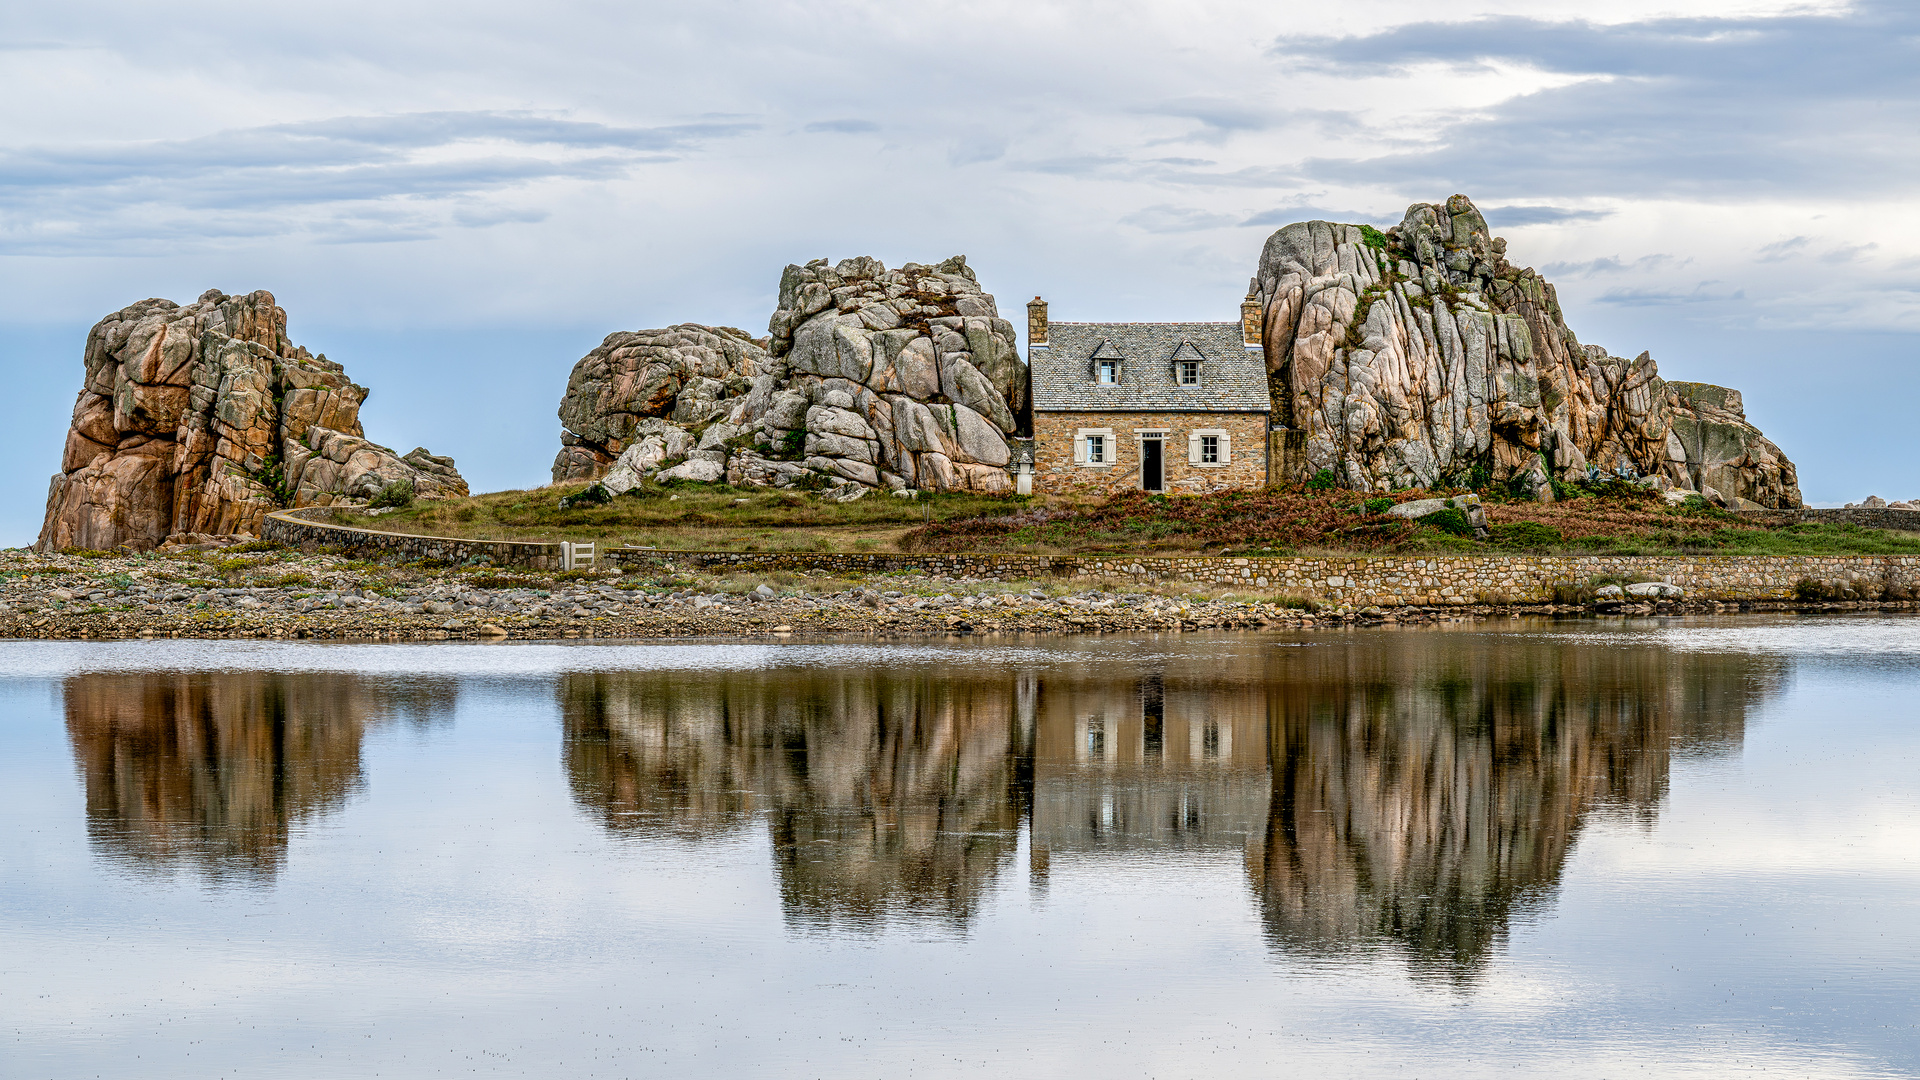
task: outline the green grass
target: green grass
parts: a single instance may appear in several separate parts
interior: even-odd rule
[[[333,513],[333,522],[377,530],[478,539],[600,541],[685,550],[812,551],[892,549],[899,534],[924,523],[1009,514],[1030,500],[965,493],[922,494],[918,499],[902,499],[878,491],[851,503],[836,503],[805,492],[717,485],[687,485],[618,496],[609,503],[560,508],[559,501],[586,489],[585,482],[547,488],[500,492],[455,500],[417,500],[410,508],[370,518],[352,510]]]

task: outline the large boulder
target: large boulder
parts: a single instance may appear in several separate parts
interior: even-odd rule
[[[163,299],[147,299],[106,317],[91,329],[84,354],[85,377],[66,442],[61,473],[52,479],[38,546],[44,550],[157,546],[174,533],[255,534],[265,513],[279,507],[322,505],[367,498],[391,482],[410,481],[418,497],[435,498],[469,494],[452,460],[417,449],[404,456],[366,440],[357,414],[369,391],[347,379],[341,366],[288,340],[285,313],[265,290],[234,297],[211,289],[188,307]]]
[[[1001,318],[962,256],[933,266],[909,264],[893,271],[869,256],[785,268],[768,338],[756,342],[737,329],[688,326],[614,335],[575,366],[560,412],[564,428],[553,480],[602,479],[626,491],[650,475],[689,478],[682,460],[704,453],[718,454],[732,483],[822,487],[850,482],[893,489],[1011,491],[1009,440],[1030,426],[1027,377],[1011,324]],[[698,450],[675,449],[682,442],[698,444]]]
[[[1275,421],[1304,437],[1307,470],[1331,469],[1345,484],[1367,490],[1499,482],[1530,492],[1550,492],[1547,477],[1582,478],[1594,471],[1663,477],[1676,487],[1698,490],[1705,484],[1775,508],[1800,505],[1794,466],[1745,419],[1734,393],[1732,409],[1665,384],[1649,354],[1628,360],[1579,342],[1564,322],[1553,286],[1529,268],[1515,268],[1471,201],[1458,194],[1442,204],[1417,204],[1389,231],[1318,221],[1287,225],[1268,239],[1252,287],[1264,314],[1264,346],[1275,398]]]
[[[1738,499],[1769,508],[1793,507],[1801,504],[1795,465],[1746,418],[1740,391],[1709,384],[1677,381],[1665,384],[1669,431],[1666,475],[1679,474],[1689,489],[1704,492],[1711,488],[1730,501]]]
[[[560,406],[562,448],[553,465],[553,482],[602,478],[631,444],[663,434],[662,420],[683,431],[718,418],[770,368],[764,342],[736,328],[681,324],[663,329],[613,333],[575,365]]]

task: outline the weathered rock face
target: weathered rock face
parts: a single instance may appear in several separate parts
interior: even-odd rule
[[[365,499],[394,481],[413,481],[417,496],[429,498],[468,494],[452,460],[417,449],[404,457],[366,440],[357,414],[369,391],[348,381],[341,366],[290,343],[285,313],[264,290],[235,298],[211,289],[189,307],[151,298],[108,316],[91,330],[85,351],[85,382],[76,404],[60,473],[52,479],[40,548],[152,548],[174,533],[227,534],[255,531],[271,509]]]
[[[560,407],[562,447],[553,467],[554,482],[603,477],[625,450],[650,438],[663,438],[663,432],[706,423],[728,410],[729,400],[750,391],[754,379],[771,370],[764,342],[734,328],[681,324],[661,330],[614,333],[575,365]],[[652,468],[666,457],[684,455],[682,448],[652,458]]]
[[[1029,423],[1026,369],[1016,350],[1014,332],[960,256],[932,267],[911,263],[895,271],[863,256],[829,266],[825,260],[786,268],[765,347],[736,329],[689,326],[614,336],[576,365],[559,412],[565,428],[553,480],[602,478],[611,491],[629,490],[650,474],[701,480],[716,472],[734,484],[783,486],[861,485],[891,489],[1011,491],[1009,440]]]
[[[1737,390],[1701,383],[1676,381],[1665,384],[1668,427],[1666,476],[1678,471],[1691,483],[1679,484],[1710,496],[1717,494],[1730,505],[1751,504],[1744,508],[1789,508],[1801,505],[1795,467],[1776,446],[1746,420],[1741,394]]]
[[[1800,505],[1795,467],[1744,418],[1736,393],[1715,388],[1694,393],[1663,381],[1648,353],[1630,361],[1580,343],[1564,321],[1553,287],[1530,268],[1515,268],[1471,201],[1457,194],[1444,205],[1415,204],[1399,226],[1384,232],[1318,221],[1288,225],[1268,239],[1253,286],[1264,313],[1265,348],[1275,396],[1275,421],[1303,435],[1308,469],[1332,468],[1342,482],[1361,489],[1504,482],[1545,495],[1549,475],[1571,480],[1598,470],[1660,477],[1674,486],[1775,507]]]

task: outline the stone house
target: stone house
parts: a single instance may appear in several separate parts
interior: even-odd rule
[[[1261,339],[1259,305],[1243,306],[1242,321],[1210,323],[1050,323],[1045,302],[1037,297],[1029,306],[1028,354],[1034,446],[1031,483],[1035,492],[1107,495],[1130,489],[1192,494],[1263,485],[1269,481],[1268,434],[1271,400]]]

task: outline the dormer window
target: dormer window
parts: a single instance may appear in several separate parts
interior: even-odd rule
[[[1108,386],[1117,386],[1120,382],[1122,362],[1127,358],[1109,341],[1103,340],[1090,356],[1092,378],[1097,385]]]
[[[1170,357],[1172,378],[1175,385],[1181,387],[1196,387],[1200,385],[1201,368],[1205,357],[1190,340],[1183,340]]]

